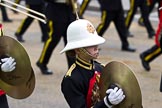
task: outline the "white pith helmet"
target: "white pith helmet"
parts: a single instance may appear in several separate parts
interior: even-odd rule
[[[73,50],[73,49],[85,47],[97,45],[101,44],[105,42],[105,39],[97,34],[96,30],[92,24],[87,20],[83,19],[79,19],[75,21],[70,24],[67,29],[67,43],[65,47],[60,53],[62,53],[66,51]]]

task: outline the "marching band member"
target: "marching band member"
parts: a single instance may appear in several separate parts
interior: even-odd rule
[[[121,41],[121,49],[122,51],[135,52],[136,50],[136,49],[131,47],[129,44],[128,37],[127,39],[128,33],[128,31],[125,25],[124,20],[125,20],[124,17],[124,12],[121,0],[98,0],[100,5],[101,15],[101,21],[99,25],[98,25],[96,29],[98,34],[101,36],[103,36],[106,31],[110,25],[111,21],[112,23],[112,20],[118,33],[119,37]]]
[[[146,28],[148,34],[148,38],[151,38],[149,39],[153,38],[153,37],[155,34],[154,28],[153,28],[149,19],[149,9],[146,3],[147,3],[147,0],[130,0],[130,8],[126,16],[125,20],[125,24],[129,32],[129,30],[131,25],[136,12],[137,12],[138,7],[140,8],[143,19],[144,24]]]
[[[16,31],[15,34],[16,37],[19,42],[25,42],[25,40],[23,38],[24,33],[25,33],[34,20],[35,19],[29,16],[28,16],[23,20],[22,21],[20,25]],[[40,13],[44,14],[45,3],[44,0],[25,0],[25,2],[27,6],[28,7],[33,10],[36,11],[40,12]],[[45,26],[48,26],[40,21],[38,21],[40,28],[42,33],[41,42],[45,42],[47,39],[48,38],[47,27]],[[28,11],[28,13],[32,15],[35,15],[38,16],[32,12]],[[39,15],[38,17],[40,17]]]
[[[5,22],[12,22],[12,21],[8,16],[7,10],[6,7],[2,6],[0,6],[2,13],[1,11],[2,17],[2,21]],[[4,1],[0,1],[3,3],[4,3]]]
[[[67,43],[65,47],[60,53],[67,52],[74,52],[76,57],[76,61],[73,64],[69,69],[63,79],[61,85],[61,89],[68,104],[69,104],[70,108],[88,108],[92,107],[97,108],[109,108],[122,102],[125,97],[125,96],[122,89],[116,86],[117,87],[110,88],[106,91],[106,95],[104,99],[103,100],[99,100],[98,93],[97,91],[99,90],[98,83],[100,75],[102,71],[103,66],[101,64],[94,60],[95,58],[96,60],[99,54],[98,45],[99,45],[105,42],[104,38],[99,36],[96,31],[93,25],[88,21],[84,19],[80,19],[73,22],[68,26],[67,33]]]
[[[158,4],[159,0],[147,0],[147,5],[149,8],[149,13],[148,14],[150,15],[154,8],[157,2]],[[143,20],[142,15],[138,20],[138,24],[141,26],[145,26]],[[159,9],[159,6],[158,7]],[[158,10],[158,9],[157,8],[157,10]],[[149,16],[148,15],[148,17],[149,17]]]
[[[159,11],[159,15],[160,15],[159,19],[159,23],[155,36],[155,44],[150,48],[140,54],[140,58],[142,63],[142,65],[146,71],[150,71],[150,68],[151,70],[149,63],[150,65],[151,60],[152,61],[160,55],[162,54],[162,52],[160,46],[160,41],[161,37],[162,33],[161,35],[162,31],[162,11]],[[159,5],[162,6],[162,1],[159,0]]]
[[[76,17],[74,13],[73,12],[72,5],[71,3],[67,3],[67,0],[46,0],[47,2],[46,12],[46,16],[48,20],[47,24],[48,28],[49,37],[45,43],[41,54],[36,64],[39,68],[41,70],[42,74],[49,75],[53,74],[53,72],[49,69],[48,69],[47,65],[51,57],[53,50],[56,48],[62,37],[65,45],[67,42],[66,35],[66,31],[69,24],[73,21],[74,21]],[[68,63],[69,68],[70,67],[74,60],[71,59],[73,58],[68,57],[66,53],[66,55]],[[53,14],[54,13],[56,14]]]

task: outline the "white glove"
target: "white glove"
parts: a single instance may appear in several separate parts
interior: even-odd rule
[[[116,105],[123,101],[124,97],[125,99],[125,94],[124,96],[122,89],[118,89],[118,87],[113,88],[115,89],[108,89],[106,92],[107,96],[104,98],[104,102],[107,107],[110,108],[114,105]]]
[[[1,59],[1,64],[0,62],[1,66],[1,70],[4,72],[10,72],[14,70],[15,68],[16,63],[14,58],[10,57],[9,58],[5,58]]]

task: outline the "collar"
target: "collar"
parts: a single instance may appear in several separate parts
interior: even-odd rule
[[[91,63],[85,61],[78,57],[77,56],[76,63],[76,64],[85,69],[90,70],[94,69],[94,64],[92,60]]]

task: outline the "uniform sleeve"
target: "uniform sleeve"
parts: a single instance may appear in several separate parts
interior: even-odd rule
[[[71,108],[86,108],[86,98],[84,94],[83,93],[83,92],[79,86],[80,85],[76,83],[78,82],[73,80],[69,77],[67,77],[63,79],[61,86],[62,93],[63,93],[66,100],[70,107]]]

